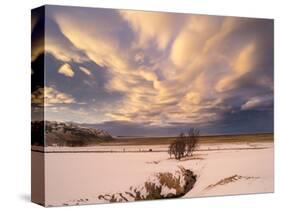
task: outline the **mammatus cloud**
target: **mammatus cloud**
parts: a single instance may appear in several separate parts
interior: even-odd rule
[[[273,26],[271,20],[195,15],[190,15],[166,13],[156,13],[136,11],[123,11],[74,8],[58,8],[49,9],[48,17],[50,23],[59,33],[49,30],[47,37],[47,51],[63,63],[58,72],[69,79],[73,78],[81,70],[88,79],[80,82],[89,82],[93,74],[86,64],[93,63],[103,68],[106,81],[104,87],[107,93],[120,99],[118,104],[114,104],[114,109],[109,105],[103,105],[103,114],[110,120],[146,123],[149,119],[149,125],[157,125],[166,126],[172,123],[208,123],[223,120],[227,114],[253,108],[253,104],[259,107],[256,99],[261,99],[266,95],[272,96],[273,83],[272,40]],[[261,100],[265,104],[272,105],[272,98]],[[73,64],[80,68],[75,73],[72,68]],[[89,91],[89,100],[95,98]],[[84,108],[83,112],[89,110]]]

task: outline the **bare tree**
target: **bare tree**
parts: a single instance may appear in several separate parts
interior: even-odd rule
[[[168,152],[171,158],[171,155],[174,155],[175,159],[179,160],[183,157],[184,157],[186,149],[186,135],[185,137],[184,133],[181,133],[176,139],[173,143],[170,144]]]
[[[172,155],[178,160],[185,156],[192,156],[193,151],[196,149],[199,139],[200,132],[199,129],[192,128],[190,129],[189,130],[187,136],[183,133],[182,133],[177,137],[175,141],[170,144],[168,149],[168,153],[170,156],[171,159]]]
[[[200,134],[200,130],[195,128],[190,128],[188,132],[187,140],[186,151],[186,155],[188,156],[192,156],[192,155],[198,144]]]

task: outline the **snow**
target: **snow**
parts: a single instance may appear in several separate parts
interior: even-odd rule
[[[127,152],[123,152],[123,148],[119,146],[82,148],[82,150],[92,151],[101,150],[101,152],[85,152],[45,153],[45,183],[46,205],[53,206],[66,204],[70,205],[75,204],[80,204],[99,203],[105,201],[97,199],[99,195],[130,191],[130,187],[139,187],[160,172],[166,172],[177,173],[179,166],[189,169],[197,175],[197,180],[193,189],[183,197],[194,197],[256,193],[274,192],[274,152],[273,143],[267,142],[248,143],[221,144],[202,144],[194,154],[192,158],[188,158],[178,161],[174,159],[169,159],[167,151],[167,146],[142,146],[143,150],[152,148],[154,152],[138,152],[140,146],[125,147]],[[69,148],[49,147],[45,151],[69,151]],[[32,154],[43,154],[38,152],[32,152]],[[122,150],[119,152],[114,152],[114,150]],[[81,148],[75,149],[81,151]],[[129,150],[137,152],[129,152]]]
[[[187,194],[184,196],[189,197],[208,196],[227,195],[257,193],[273,192],[274,186],[274,162],[273,146],[269,145],[269,149],[247,150],[220,152],[214,152],[207,155],[206,159],[199,164],[189,164],[193,167],[192,170],[196,173],[198,173],[198,178],[195,187]],[[212,188],[206,189],[209,185],[215,184],[224,179],[236,175],[241,176],[242,178],[232,182],[226,183],[223,185],[218,185]]]

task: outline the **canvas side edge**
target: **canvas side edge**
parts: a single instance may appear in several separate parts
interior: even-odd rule
[[[32,124],[35,120],[40,121],[45,122],[44,114],[44,98],[40,100],[43,102],[38,103],[38,98],[33,95],[40,90],[44,92],[45,78],[45,60],[44,56],[45,46],[45,8],[46,7],[42,6],[31,10],[31,67],[32,71],[31,82],[31,116]],[[45,206],[45,162],[44,149],[45,143],[44,134],[44,124],[35,135],[34,131],[31,126],[31,181],[31,201],[35,203],[40,205]],[[35,151],[36,148],[43,151]],[[33,146],[37,145],[34,150]]]

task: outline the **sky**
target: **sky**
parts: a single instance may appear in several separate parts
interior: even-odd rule
[[[122,10],[75,7],[48,6],[33,12],[32,20],[32,79],[41,83],[33,83],[32,90],[33,119],[38,118],[44,107],[46,120],[65,121],[90,124],[95,127],[107,130],[114,135],[133,136],[158,136],[176,135],[187,128],[194,127],[199,128],[203,134],[233,134],[242,133],[273,132],[273,26],[273,20],[232,17]],[[41,64],[45,63],[45,76]]]

